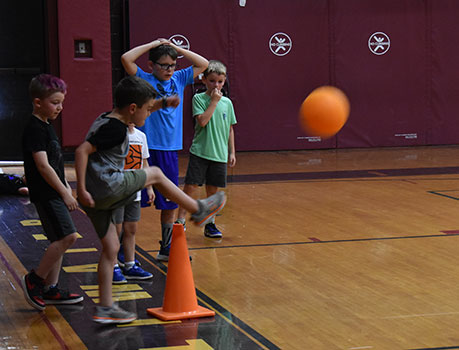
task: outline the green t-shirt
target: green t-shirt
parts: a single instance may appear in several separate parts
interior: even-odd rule
[[[216,107],[214,113],[206,126],[202,128],[196,121],[194,138],[190,149],[190,153],[202,158],[218,162],[228,163],[228,147],[230,127],[237,123],[232,103],[229,98],[222,96]],[[204,92],[194,95],[192,103],[193,113],[193,117],[204,113],[209,105],[212,98]]]

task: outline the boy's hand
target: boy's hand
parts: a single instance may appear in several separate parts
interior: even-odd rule
[[[216,89],[212,90],[212,91],[210,96],[212,101],[214,102],[218,102],[221,98],[223,95],[223,94],[220,90]]]
[[[173,95],[168,97],[167,96],[165,103],[167,107],[172,107],[176,108],[180,103],[180,97],[177,95]]]
[[[229,167],[234,167],[236,163],[236,158],[234,154],[229,154],[229,156],[228,163]]]
[[[148,199],[147,203],[149,204],[153,203],[153,202],[155,198],[155,194],[152,187],[150,186],[146,188],[147,192]]]
[[[157,47],[163,44],[170,44],[169,40],[168,40],[164,38],[160,38],[153,40],[151,43],[153,47]]]
[[[63,198],[62,198],[64,202],[69,210],[70,211],[72,211],[78,208],[78,203],[77,201],[70,192],[67,191]]]
[[[94,207],[95,205],[95,203],[91,195],[88,191],[84,190],[78,190],[77,193],[77,198],[79,203],[84,206],[89,207]]]

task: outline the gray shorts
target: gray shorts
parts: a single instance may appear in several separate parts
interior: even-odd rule
[[[121,224],[124,222],[137,222],[140,220],[141,212],[141,208],[140,201],[136,200],[135,200],[122,207],[116,209],[114,214],[115,218],[115,223],[117,224]]]
[[[76,228],[75,227],[69,211],[63,200],[59,198],[40,202],[34,202],[38,214],[44,231],[48,239],[52,242],[62,239],[66,236],[76,232]]]
[[[91,221],[100,239],[104,238],[108,230],[110,223],[116,224],[116,209],[120,208],[133,201],[137,197],[137,192],[145,186],[146,178],[146,172],[142,169],[131,171],[125,171],[122,184],[108,197],[101,199],[95,201],[95,207],[91,208],[83,206],[84,209]]]
[[[187,171],[185,178],[185,184],[202,186],[204,184],[222,188],[226,187],[227,179],[227,163],[223,163],[205,159],[197,156],[190,153],[190,156]]]

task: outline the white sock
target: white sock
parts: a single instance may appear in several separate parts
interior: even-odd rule
[[[126,262],[125,265],[125,269],[128,270],[134,266],[135,265],[135,261],[128,261],[130,262]]]

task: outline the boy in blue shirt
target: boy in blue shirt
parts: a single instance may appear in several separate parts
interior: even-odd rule
[[[208,197],[216,193],[219,187],[226,188],[227,172],[227,164],[232,168],[236,163],[233,125],[237,123],[231,100],[223,95],[221,91],[226,81],[226,67],[220,61],[210,60],[208,68],[204,71],[203,82],[207,88],[206,92],[196,94],[193,98],[192,104],[195,121],[195,135],[190,150],[190,157],[185,180],[184,192],[193,197],[196,193],[199,186],[206,185],[206,193]],[[223,233],[215,226],[215,218],[205,226],[204,235],[210,238],[221,238]],[[185,209],[180,207],[177,222],[185,225]]]
[[[121,60],[127,74],[137,76],[149,82],[157,91],[163,102],[169,96],[178,95],[182,102],[185,87],[193,82],[194,78],[207,68],[208,62],[205,58],[189,50],[183,49],[164,39],[157,39],[151,42],[134,48],[122,55]],[[177,107],[168,107],[155,111],[147,121],[141,130],[146,134],[150,153],[149,164],[158,166],[172,182],[178,185],[178,156],[177,151],[182,149],[183,131],[183,105],[181,101]],[[175,211],[177,204],[166,199],[159,192],[155,191],[155,208],[161,211],[161,226],[162,238],[157,259],[161,261],[168,261],[172,229],[175,217]],[[135,63],[138,58],[149,51],[148,67],[151,72],[145,72]],[[191,62],[192,66],[176,71],[177,59],[179,54]]]

